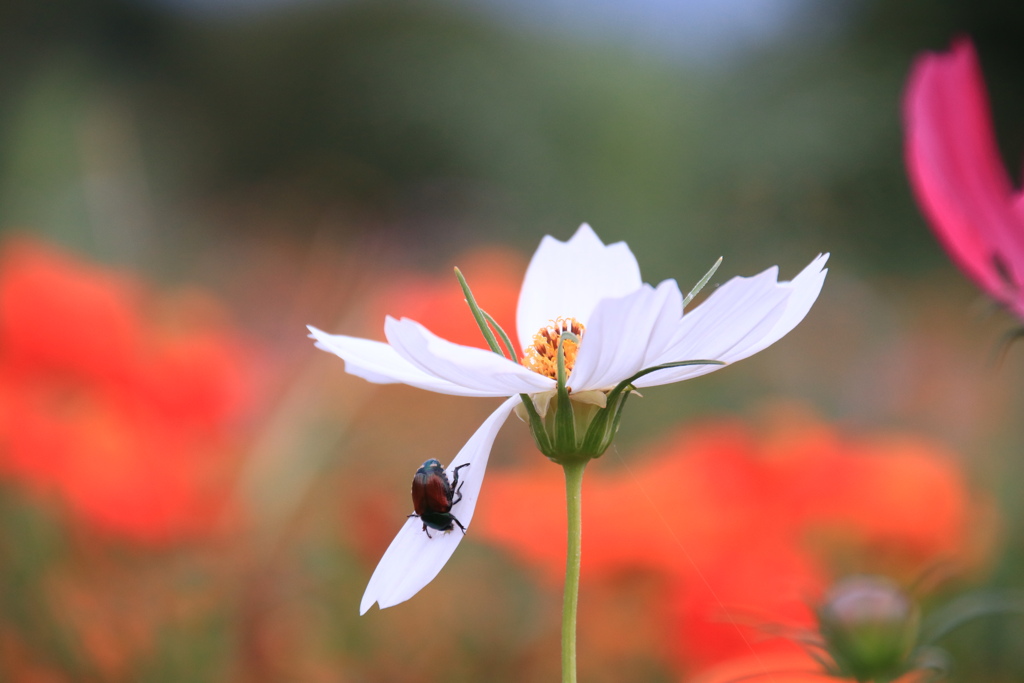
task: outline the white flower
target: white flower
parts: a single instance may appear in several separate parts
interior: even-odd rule
[[[462,472],[462,499],[452,511],[467,528],[471,522],[491,447],[508,414],[521,402],[520,394],[530,395],[541,413],[557,388],[551,354],[557,347],[558,332],[572,330],[580,344],[563,341],[568,386],[574,398],[600,404],[605,393],[646,368],[698,359],[720,362],[658,369],[631,382],[637,388],[667,384],[702,375],[759,352],[791,331],[806,315],[824,283],[827,254],[818,256],[792,282],[778,282],[775,266],[751,278],[735,277],[720,287],[694,310],[683,315],[684,297],[674,279],[653,287],[642,282],[637,261],[625,243],[605,245],[585,223],[567,243],[545,236],[527,270],[519,298],[517,316],[520,363],[487,350],[460,345],[441,339],[413,320],[386,318],[386,343],[328,333],[309,327],[317,347],[344,358],[347,372],[376,383],[400,383],[451,395],[507,398],[470,439],[447,468],[470,463]],[[360,604],[362,614],[376,601],[383,609],[409,599],[436,576],[462,539],[462,532],[424,534],[420,519],[409,518],[377,566]]]

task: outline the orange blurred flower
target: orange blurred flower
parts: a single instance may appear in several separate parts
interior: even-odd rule
[[[42,497],[59,500],[77,518],[99,530],[136,541],[163,542],[207,530],[223,502],[223,489],[234,462],[234,428],[251,393],[245,370],[245,348],[222,322],[216,305],[198,292],[159,298],[149,295],[138,280],[84,263],[45,244],[23,239],[8,241],[0,250],[0,473]]]
[[[381,290],[374,304],[375,312],[370,316],[375,326],[374,333],[380,334],[379,324],[387,313],[397,318],[407,317],[418,321],[435,334],[458,344],[487,348],[487,344],[468,306],[452,268],[448,268],[439,275],[421,275],[405,272],[389,278],[390,284]],[[474,296],[513,339],[517,338],[515,325],[516,309],[520,288],[526,268],[526,260],[522,254],[512,249],[493,246],[468,250],[453,261],[472,285]]]
[[[940,560],[978,562],[974,505],[954,460],[937,445],[910,436],[845,436],[814,418],[783,416],[769,430],[758,432],[740,420],[722,420],[671,434],[635,459],[643,464],[590,473],[584,483],[583,523],[587,534],[582,557],[585,585],[637,567],[665,575],[671,628],[667,646],[681,664],[693,670],[742,655],[793,652],[800,648],[783,638],[767,639],[762,627],[772,624],[811,628],[815,619],[809,606],[840,571],[883,571],[910,578]],[[528,470],[490,473],[471,536],[505,547],[557,583],[563,569],[564,510],[560,495],[563,484],[558,469],[541,463]]]

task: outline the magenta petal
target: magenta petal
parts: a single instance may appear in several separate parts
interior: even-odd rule
[[[1000,272],[1003,265],[1016,282],[1024,282],[1024,222],[1015,208],[1014,191],[998,152],[992,127],[988,103],[976,55],[970,41],[959,39],[948,53],[923,55],[914,65],[904,98],[905,151],[910,180],[918,201],[941,242],[956,263],[986,291],[1000,302],[1013,305],[1017,299],[1015,289]]]

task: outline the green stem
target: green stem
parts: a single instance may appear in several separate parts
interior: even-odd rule
[[[583,475],[587,459],[563,464],[566,482],[568,531],[567,542],[566,571],[563,602],[562,631],[562,683],[576,683],[576,622],[581,555],[581,495]]]

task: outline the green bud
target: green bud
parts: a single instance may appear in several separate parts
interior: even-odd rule
[[[904,673],[918,640],[920,619],[918,608],[901,588],[887,578],[875,576],[854,576],[839,582],[830,590],[817,610],[820,631],[827,650],[843,674],[862,682],[871,681],[881,683],[894,680]]]

